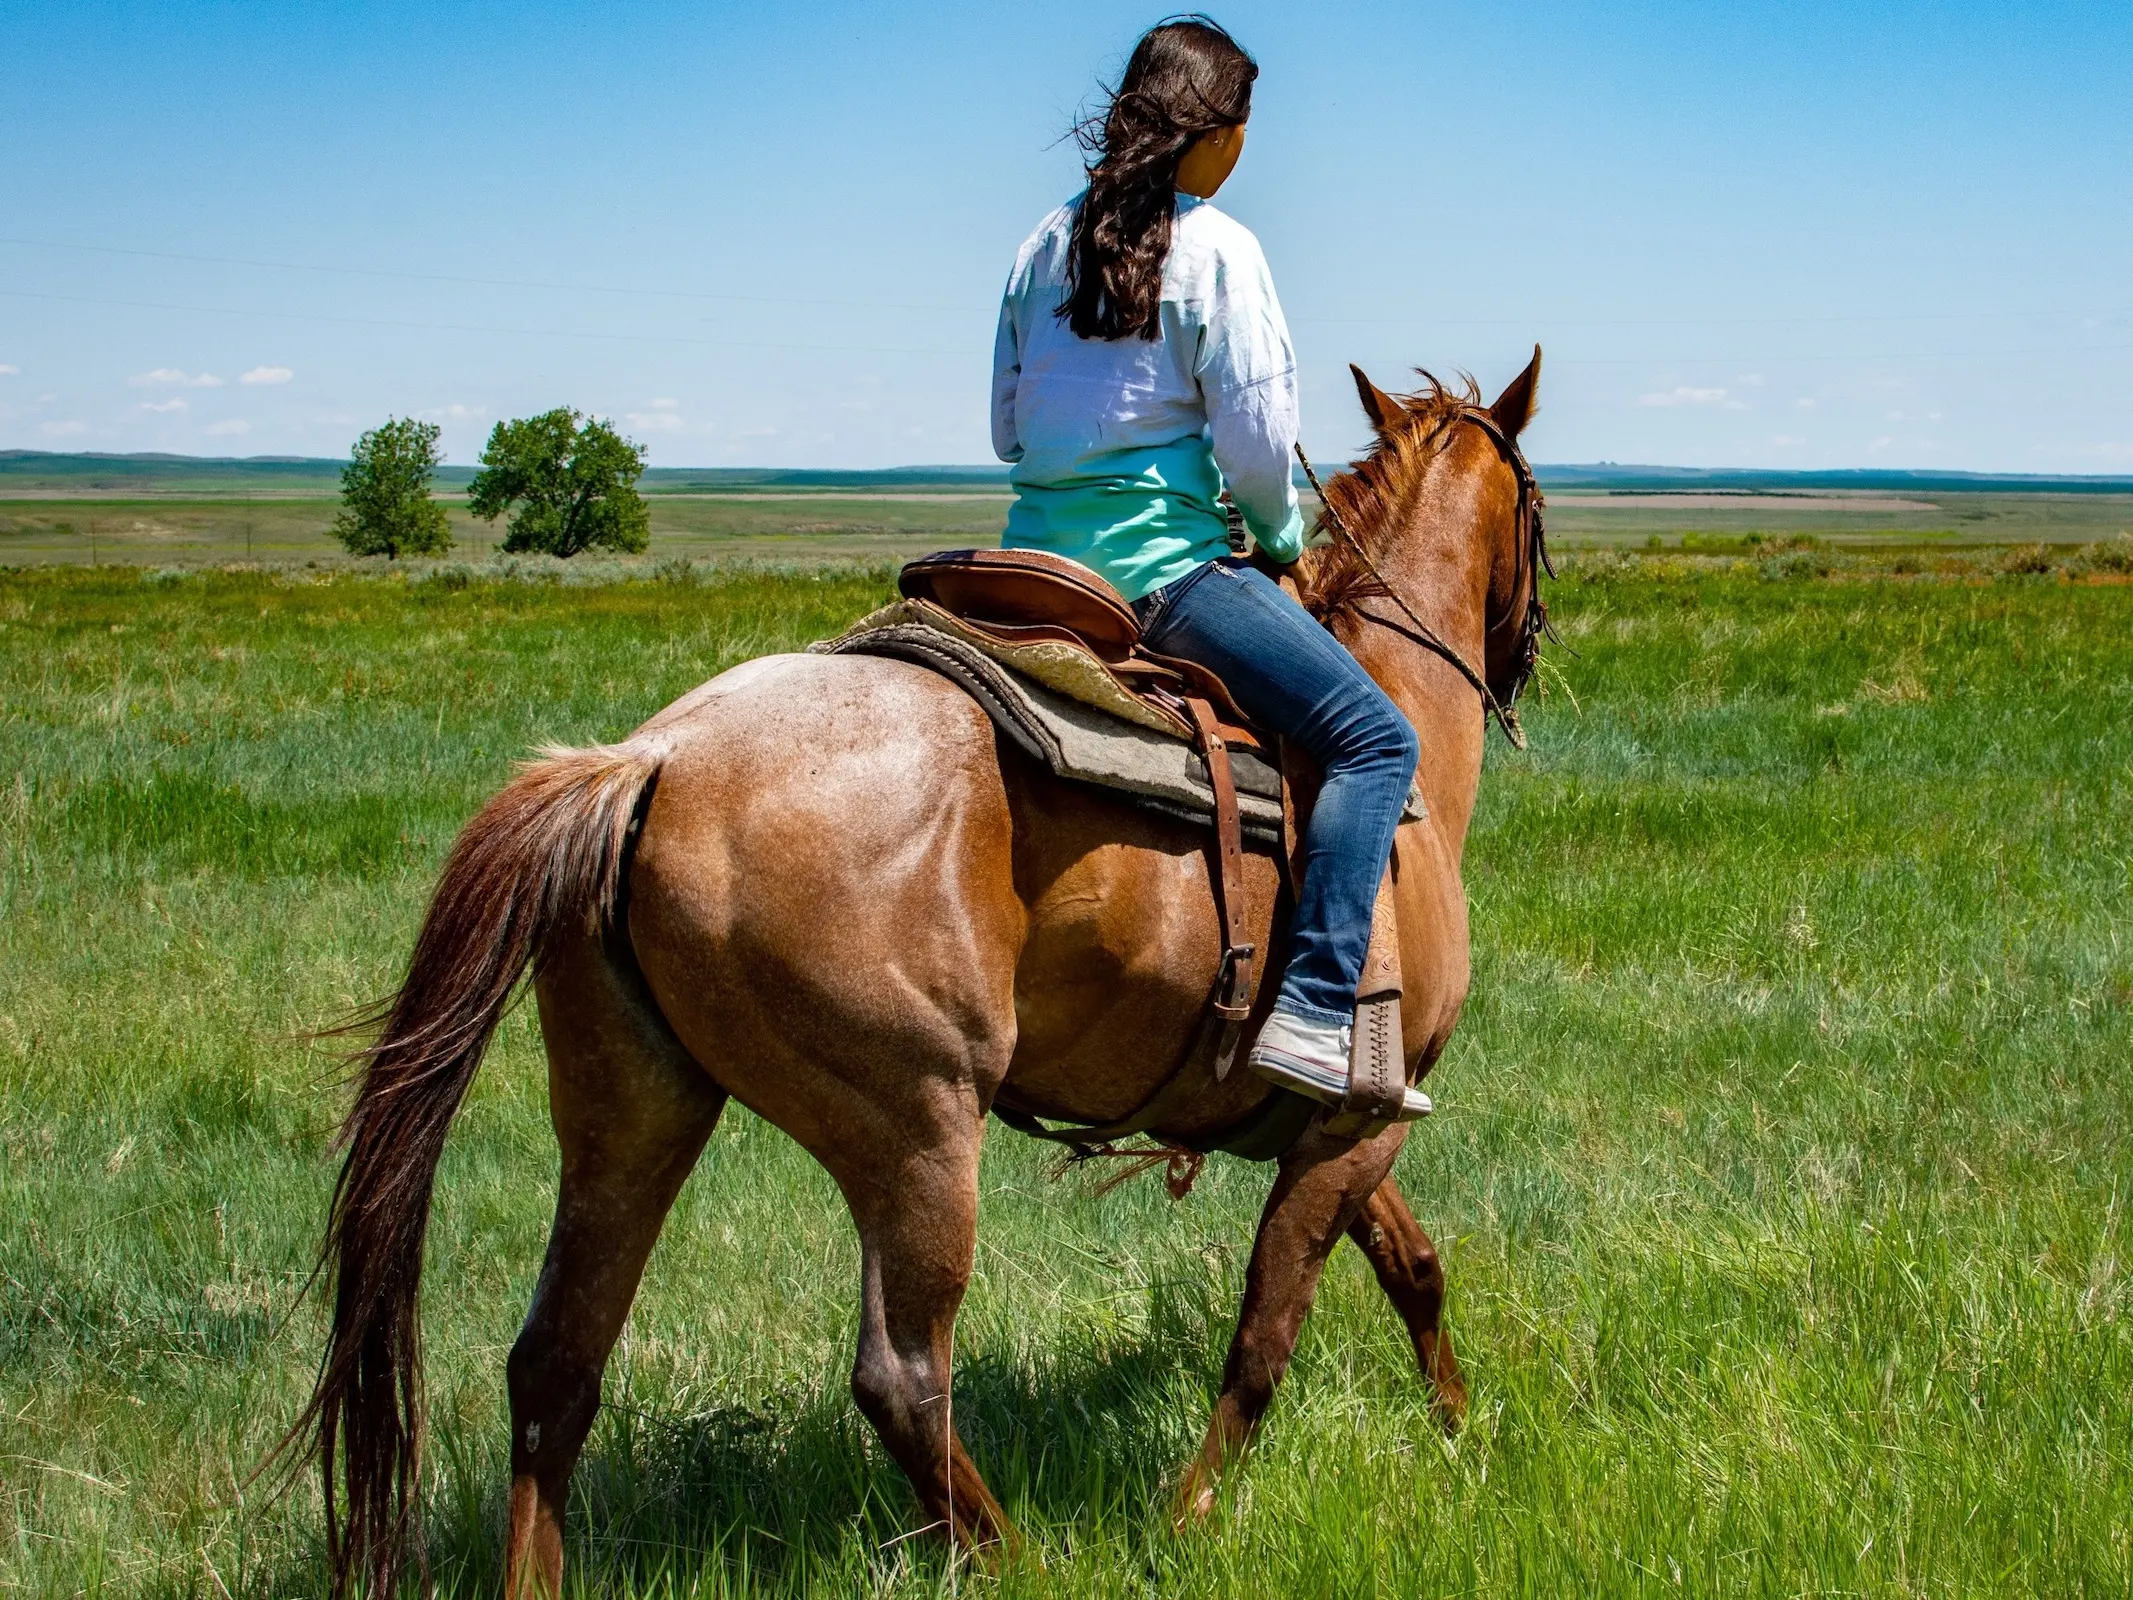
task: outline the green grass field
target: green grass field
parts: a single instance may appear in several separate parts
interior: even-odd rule
[[[1970,545],[2081,546],[2133,532],[2133,494],[2092,492],[1616,492],[1565,487],[1548,496],[1548,527],[1558,547],[1728,547],[1750,540],[1810,539],[1834,548],[1935,548]],[[908,488],[741,488],[650,493],[651,547],[624,569],[648,572],[667,560],[751,560],[779,563],[901,560],[935,548],[996,543],[1011,497],[996,486],[920,482]],[[380,568],[382,559],[351,564],[329,532],[339,504],[330,494],[268,490],[250,496],[172,491],[131,495],[0,492],[0,564],[269,565]],[[467,517],[463,496],[444,495],[457,547],[447,565],[491,560],[505,529]]]
[[[1564,682],[1530,713],[1532,753],[1494,749],[1468,860],[1476,946],[1474,995],[1399,1173],[1449,1259],[1452,1328],[1475,1388],[1467,1430],[1440,1435],[1398,1326],[1353,1250],[1339,1252],[1262,1440],[1207,1528],[1173,1539],[1159,1510],[1206,1420],[1268,1171],[1221,1159],[1178,1205],[1150,1178],[1099,1201],[1009,1131],[990,1135],[978,1269],[960,1328],[956,1420],[1030,1542],[1018,1565],[979,1573],[908,1534],[917,1507],[847,1400],[857,1254],[832,1186],[778,1131],[731,1110],[675,1211],[616,1361],[579,1483],[572,1558],[587,1595],[1405,1596],[1410,1594],[2133,1595],[2132,1081],[2133,587],[2018,571],[2024,561],[1827,559],[1810,549],[1768,557],[1585,557],[1556,588]],[[583,584],[270,572],[0,571],[0,1586],[12,1595],[315,1595],[323,1567],[314,1490],[276,1499],[246,1478],[300,1404],[318,1348],[318,1307],[297,1302],[332,1182],[333,1064],[303,1034],[390,985],[452,832],[536,741],[606,738],[732,662],[821,636],[883,596],[887,569],[704,573]],[[446,1594],[496,1592],[505,1455],[502,1364],[539,1263],[555,1175],[537,1036],[525,1008],[508,1021],[447,1151],[430,1239],[430,1562]]]
[[[784,563],[900,560],[935,548],[997,543],[1010,499],[1006,494],[949,490],[939,492],[662,494],[650,496],[652,548],[632,564],[645,570],[672,559],[756,559]],[[0,498],[0,561],[9,564],[219,564],[383,566],[381,558],[352,564],[330,532],[339,505],[332,497],[275,496],[249,498],[165,496],[131,498]],[[458,562],[491,559],[506,529],[468,517],[463,497],[440,497],[449,514]]]

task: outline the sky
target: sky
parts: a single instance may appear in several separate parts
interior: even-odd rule
[[[871,466],[987,462],[986,399],[997,298],[1019,241],[1080,183],[1069,127],[1161,10],[1100,0],[1061,6],[842,4],[73,4],[0,6],[0,448],[336,456],[388,414],[436,419],[449,460],[471,463],[496,421],[564,404],[613,419],[661,465]],[[2133,4],[1945,3],[1248,3],[1213,10],[1262,65],[1244,160],[1218,202],[1263,241],[1298,349],[1307,448],[1339,461],[1365,438],[1346,363],[1396,389],[1418,368],[1472,373],[1491,397],[1543,345],[1542,411],[1526,439],[1536,461],[2133,474]]]

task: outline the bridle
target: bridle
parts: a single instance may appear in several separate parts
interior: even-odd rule
[[[1515,704],[1537,668],[1543,640],[1553,637],[1546,606],[1539,592],[1539,574],[1556,577],[1545,543],[1543,498],[1530,466],[1515,441],[1486,409],[1468,404],[1443,417],[1431,437],[1460,421],[1472,423],[1491,439],[1513,471],[1516,482],[1513,593],[1525,586],[1526,603],[1516,622],[1521,631],[1514,652],[1515,672],[1506,697],[1501,700],[1463,655],[1424,621],[1393,585],[1329,499],[1299,441],[1295,452],[1322,507],[1322,523],[1346,546],[1405,619],[1405,627],[1359,607],[1357,615],[1409,637],[1452,665],[1481,696],[1485,716],[1493,715],[1515,749],[1528,747]],[[1511,619],[1509,615],[1488,625],[1484,643]]]

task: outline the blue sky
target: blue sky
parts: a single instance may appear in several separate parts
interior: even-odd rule
[[[439,419],[450,459],[471,461],[494,420],[566,403],[616,418],[664,464],[872,465],[986,460],[985,397],[996,296],[1019,239],[1079,178],[1064,128],[1158,10],[1144,5],[203,5],[9,5],[0,15],[0,447],[335,455],[389,412]],[[1300,349],[1307,444],[1334,459],[1361,442],[1347,361],[1393,388],[1413,366],[1471,371],[1493,392],[1539,340],[1549,354],[1531,452],[1539,460],[2133,473],[2133,6],[2124,4],[1277,4],[1215,8],[1263,66],[1246,159],[1220,201],[1264,241]]]

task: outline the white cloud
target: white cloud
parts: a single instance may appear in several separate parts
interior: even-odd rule
[[[1740,376],[1737,382],[1746,387],[1763,387],[1766,381],[1763,375],[1758,373],[1751,373]]]
[[[287,367],[262,365],[245,372],[238,381],[244,385],[276,385],[288,383],[294,378],[293,370]]]
[[[1817,401],[1810,397],[1802,397],[1796,400],[1795,404],[1798,409],[1809,411],[1817,410]]]
[[[212,388],[223,386],[223,379],[206,372],[190,376],[181,369],[159,368],[132,376],[127,380],[129,385],[137,387],[166,387]]]
[[[672,410],[653,410],[626,412],[626,421],[635,429],[645,432],[678,432],[684,429],[685,423],[679,414]]]
[[[1772,444],[1781,447],[1789,447],[1802,445],[1808,442],[1805,436],[1785,434],[1772,435]]]
[[[11,364],[0,363],[0,376],[15,376],[20,375],[21,368]]]
[[[87,424],[78,420],[64,420],[41,423],[40,430],[46,436],[56,438],[78,435],[87,432]]]
[[[648,402],[649,408],[657,410],[672,410],[678,408],[679,403],[676,399],[668,398],[655,398]]]
[[[472,420],[486,417],[489,413],[487,407],[471,407],[461,403],[453,403],[439,408],[431,408],[420,413],[421,416],[451,420]]]
[[[1894,436],[1881,436],[1871,440],[1867,447],[1869,453],[1880,453],[1885,451],[1895,443]]]
[[[1722,387],[1699,387],[1683,385],[1668,391],[1648,393],[1640,397],[1639,404],[1647,407],[1702,406],[1717,406],[1729,409],[1746,409],[1741,402],[1728,400],[1728,390]]]
[[[209,436],[237,436],[249,433],[251,425],[247,420],[233,418],[219,421],[208,426],[205,431]]]
[[[189,409],[188,402],[182,398],[175,397],[163,402],[143,402],[140,409],[154,413],[180,413]]]

